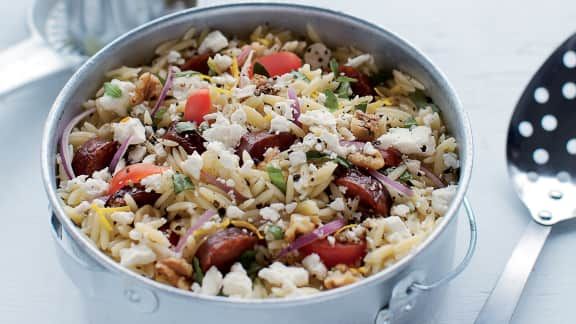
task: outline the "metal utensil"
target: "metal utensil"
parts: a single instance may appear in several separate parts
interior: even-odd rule
[[[507,144],[508,171],[516,192],[528,209],[533,219],[515,248],[500,278],[476,320],[475,324],[492,324],[509,323],[530,273],[551,230],[551,225],[576,217],[574,201],[576,197],[576,129],[573,125],[576,115],[576,34],[563,43],[547,60],[532,79],[518,102],[509,125]]]
[[[118,36],[137,26],[167,13],[196,5],[197,0],[36,0],[29,14],[28,23],[31,33],[31,37],[12,47],[0,52],[0,97],[26,84],[52,74],[74,68],[106,44]]]

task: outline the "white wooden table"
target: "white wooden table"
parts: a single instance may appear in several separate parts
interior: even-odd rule
[[[474,174],[469,196],[479,218],[479,248],[469,269],[451,284],[446,302],[435,322],[441,324],[457,324],[472,323],[528,221],[528,217],[509,186],[505,166],[505,136],[509,117],[517,99],[533,73],[553,49],[576,29],[576,2],[553,0],[530,2],[522,0],[506,1],[488,0],[475,2],[454,0],[410,1],[352,1],[317,0],[313,1],[293,1],[332,7],[380,24],[406,38],[422,49],[441,67],[458,91],[471,118],[475,137],[476,155]],[[0,204],[0,254],[3,258],[0,285],[0,323],[13,324],[27,323],[76,324],[85,323],[77,290],[65,276],[57,263],[48,230],[47,203],[40,180],[39,151],[42,124],[50,105],[67,76],[58,76],[38,85],[32,86],[0,100],[0,180],[1,185]],[[576,222],[570,222],[555,228],[530,280],[513,322],[517,324],[558,323],[574,323],[573,298],[576,287],[574,248],[576,244]],[[0,1],[0,11],[3,15],[0,48],[5,48],[26,36],[25,15],[33,0]],[[462,253],[467,243],[467,229],[464,221],[460,223],[458,252]],[[200,1],[201,4],[222,3],[226,1]]]

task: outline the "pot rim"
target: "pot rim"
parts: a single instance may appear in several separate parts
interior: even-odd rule
[[[102,267],[114,273],[175,296],[189,298],[197,302],[215,302],[226,306],[249,307],[256,305],[268,305],[278,307],[288,307],[298,305],[323,302],[351,293],[357,289],[375,285],[399,273],[418,255],[428,248],[432,241],[442,234],[455,217],[469,185],[473,162],[473,151],[472,132],[469,120],[455,91],[443,73],[433,64],[431,60],[416,47],[404,39],[376,24],[339,11],[307,5],[284,3],[236,3],[192,8],[162,17],[145,24],[119,37],[86,61],[73,75],[63,88],[53,104],[48,115],[43,133],[41,156],[42,177],[52,210],[66,231],[80,248]],[[378,273],[352,284],[311,295],[287,298],[251,299],[236,299],[218,296],[209,296],[176,288],[142,276],[122,266],[97,248],[87,236],[81,233],[64,211],[63,204],[57,194],[57,186],[55,182],[54,153],[51,149],[55,148],[54,142],[59,139],[58,125],[66,107],[66,102],[75,83],[79,82],[86,69],[112,49],[120,47],[134,36],[149,29],[169,25],[172,20],[209,11],[225,10],[238,7],[243,8],[247,7],[254,10],[270,8],[277,10],[297,10],[335,16],[345,24],[361,24],[386,36],[405,51],[410,52],[417,58],[418,64],[424,66],[440,82],[442,90],[453,102],[457,122],[456,127],[462,128],[463,137],[460,142],[465,142],[465,152],[460,145],[460,155],[465,157],[460,168],[460,177],[456,193],[440,223],[433,232],[410,253],[394,264]]]

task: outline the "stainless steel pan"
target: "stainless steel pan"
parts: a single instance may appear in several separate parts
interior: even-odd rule
[[[45,128],[42,150],[42,168],[43,178],[52,209],[51,227],[62,264],[85,298],[88,317],[95,323],[172,323],[208,321],[212,323],[375,323],[426,323],[432,318],[440,302],[444,284],[462,271],[470,259],[476,240],[475,220],[464,195],[470,180],[473,156],[471,129],[466,115],[456,94],[442,73],[418,50],[401,38],[380,27],[357,18],[329,10],[290,4],[234,4],[189,10],[159,19],[132,31],[113,42],[87,61],[74,75],[62,90],[51,109]],[[243,300],[198,295],[192,292],[180,290],[142,277],[122,267],[99,251],[75,226],[66,215],[57,193],[55,158],[58,137],[67,121],[81,110],[81,103],[92,96],[104,79],[105,71],[123,65],[139,65],[151,59],[156,46],[169,39],[180,37],[190,26],[218,28],[231,35],[245,36],[257,25],[266,22],[304,34],[309,23],[329,45],[353,45],[374,55],[377,64],[383,68],[395,67],[414,75],[425,84],[440,107],[446,123],[458,141],[461,160],[460,183],[456,195],[443,220],[433,234],[411,254],[386,270],[354,284],[312,296],[289,299]],[[467,210],[471,236],[468,252],[460,265],[451,271],[458,211],[463,202]]]

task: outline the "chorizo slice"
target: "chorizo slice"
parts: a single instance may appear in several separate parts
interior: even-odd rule
[[[345,195],[349,197],[358,197],[361,204],[362,204],[374,210],[378,214],[382,216],[388,216],[389,214],[392,203],[391,197],[388,191],[383,184],[373,177],[362,174],[361,172],[355,169],[351,169],[342,176],[336,179],[334,183],[338,186],[342,186],[347,188]]]
[[[396,148],[390,147],[389,148],[380,150],[380,152],[383,158],[385,163],[385,167],[395,167],[399,165],[402,161],[402,153],[398,150]]]
[[[211,51],[203,54],[198,54],[188,58],[186,62],[180,66],[181,71],[186,71],[190,70],[199,72],[203,74],[209,74],[208,60],[212,54]]]
[[[339,72],[344,74],[345,76],[356,79],[358,81],[350,83],[353,93],[361,96],[374,95],[374,91],[370,81],[366,75],[354,68],[349,66],[339,66]]]
[[[287,132],[282,132],[277,134],[265,132],[257,132],[253,133],[247,133],[241,137],[240,143],[237,149],[237,153],[240,157],[244,151],[247,151],[253,159],[262,160],[267,149],[275,147],[282,151],[286,150],[293,144],[296,139],[296,136]]]
[[[224,272],[228,270],[233,263],[239,259],[244,252],[253,248],[257,241],[256,237],[238,228],[230,227],[219,231],[210,236],[199,248],[196,254],[200,262],[202,270],[206,271],[215,265],[219,270]]]
[[[128,186],[121,189],[117,191],[111,196],[107,199],[106,205],[110,207],[119,207],[127,205],[124,197],[126,193],[129,193],[139,207],[146,205],[153,205],[160,196],[160,194],[152,191],[148,193],[143,186],[137,185],[135,186]]]
[[[189,154],[192,154],[195,150],[201,155],[205,150],[204,143],[205,141],[203,137],[199,134],[197,130],[186,130],[182,131],[177,128],[178,122],[172,122],[163,137],[165,139],[171,140],[177,143]]]
[[[114,155],[119,147],[119,143],[112,141],[108,141],[98,138],[92,138],[80,146],[74,155],[72,162],[72,167],[76,175],[86,175],[90,176],[94,172],[102,169],[108,166],[112,160]]]

